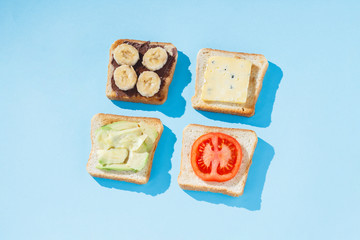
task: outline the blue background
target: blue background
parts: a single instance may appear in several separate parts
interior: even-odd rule
[[[356,1],[218,1],[181,1],[174,3],[153,0],[150,4],[144,1],[57,1],[2,1],[0,3],[0,123],[2,127],[0,135],[0,239],[261,239],[359,239],[360,193],[359,122],[360,112],[359,108],[360,4]],[[243,197],[236,198],[211,193],[184,191],[177,184],[183,128],[190,123],[251,129],[257,132],[259,139]],[[156,152],[150,182],[144,186],[90,177],[85,168],[91,148],[90,135],[90,118],[98,112],[136,116],[159,117],[165,128]],[[256,116],[249,118],[196,111],[191,106],[190,100],[194,93],[197,51],[205,47],[224,50],[264,54],[270,63],[256,108]],[[160,106],[111,101],[106,98],[105,93],[109,48],[112,42],[122,38],[171,42],[179,49],[178,62],[167,102]]]

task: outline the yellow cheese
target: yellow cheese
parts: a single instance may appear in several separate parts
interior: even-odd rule
[[[251,67],[252,63],[248,60],[231,57],[211,56],[208,61],[204,76],[205,80],[202,88],[202,92],[201,96],[204,101],[214,101],[234,103],[246,103]]]

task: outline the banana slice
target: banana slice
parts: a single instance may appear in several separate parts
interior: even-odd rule
[[[115,69],[114,74],[114,78],[116,86],[120,89],[125,91],[131,89],[135,86],[137,79],[137,75],[135,71],[132,66],[124,65],[121,66]]]
[[[152,71],[155,71],[160,69],[164,66],[167,61],[168,57],[167,53],[165,49],[161,47],[157,47],[155,48],[151,48],[144,54],[142,64],[147,68]]]
[[[138,79],[136,86],[139,93],[143,96],[147,97],[151,97],[153,96],[159,91],[161,83],[160,76],[159,78],[158,74],[152,71],[145,71],[141,73]]]
[[[114,51],[114,58],[116,62],[120,65],[127,65],[132,66],[136,64],[139,59],[139,54],[138,50],[134,47],[130,45],[126,44],[121,44],[117,46]]]

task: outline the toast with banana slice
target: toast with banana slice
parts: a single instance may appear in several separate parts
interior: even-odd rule
[[[144,117],[133,117],[99,113],[94,116],[91,121],[91,136],[92,148],[86,168],[90,175],[94,177],[105,178],[139,184],[144,184],[148,182],[152,166],[153,159],[157,145],[160,139],[163,130],[163,126],[160,119]]]
[[[169,86],[172,80],[177,62],[178,54],[176,47],[170,43],[154,42],[126,39],[121,39],[116,41],[111,45],[110,50],[106,91],[106,95],[109,99],[130,102],[137,102],[149,104],[163,104],[167,98]]]

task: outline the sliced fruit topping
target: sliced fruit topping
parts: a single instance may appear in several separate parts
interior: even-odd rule
[[[104,126],[102,127],[107,127],[112,129],[115,130],[124,130],[138,127],[138,123],[134,122],[124,121],[117,121],[119,122],[115,122]]]
[[[210,181],[223,182],[232,179],[237,173],[240,167],[242,158],[242,151],[240,145],[236,139],[226,134],[217,132],[213,132],[200,136],[194,143],[191,152],[191,164],[194,171],[197,176],[206,181]]]
[[[126,44],[120,44],[115,48],[114,53],[113,55],[116,62],[120,65],[127,65],[132,66],[136,64],[139,59],[139,54],[138,50],[134,47],[130,45]]]
[[[160,69],[164,66],[167,61],[168,57],[167,51],[164,48],[160,47],[154,47],[156,48],[151,48],[144,54],[142,64],[147,68],[152,71],[155,71]]]
[[[95,133],[96,149],[96,153],[98,160],[97,168],[103,170],[130,171],[136,172],[142,170],[146,165],[155,141],[158,136],[158,132],[152,125],[141,122],[120,121],[105,125],[97,129]]]
[[[149,154],[150,153],[146,152],[141,153],[131,152],[129,156],[128,163],[127,161],[127,166],[128,166],[132,169],[136,171],[139,171],[143,169],[147,163],[148,161]]]
[[[115,69],[114,74],[114,79],[116,86],[120,89],[125,91],[130,89],[134,88],[135,85],[137,80],[137,75],[135,71],[132,66],[124,65],[121,66]]]
[[[151,97],[153,96],[159,91],[161,83],[160,77],[155,72],[149,71],[145,71],[141,73],[138,79],[136,86],[139,93],[143,96],[147,97]]]
[[[103,165],[109,164],[120,163],[124,163],[128,156],[128,150],[124,148],[116,149],[115,148],[113,149],[98,151],[99,157],[99,163]]]
[[[147,151],[151,151],[154,143],[157,137],[158,137],[158,133],[156,129],[150,125],[144,122],[140,122],[139,125],[145,135],[146,134],[148,136],[145,140],[145,143],[147,147]]]

